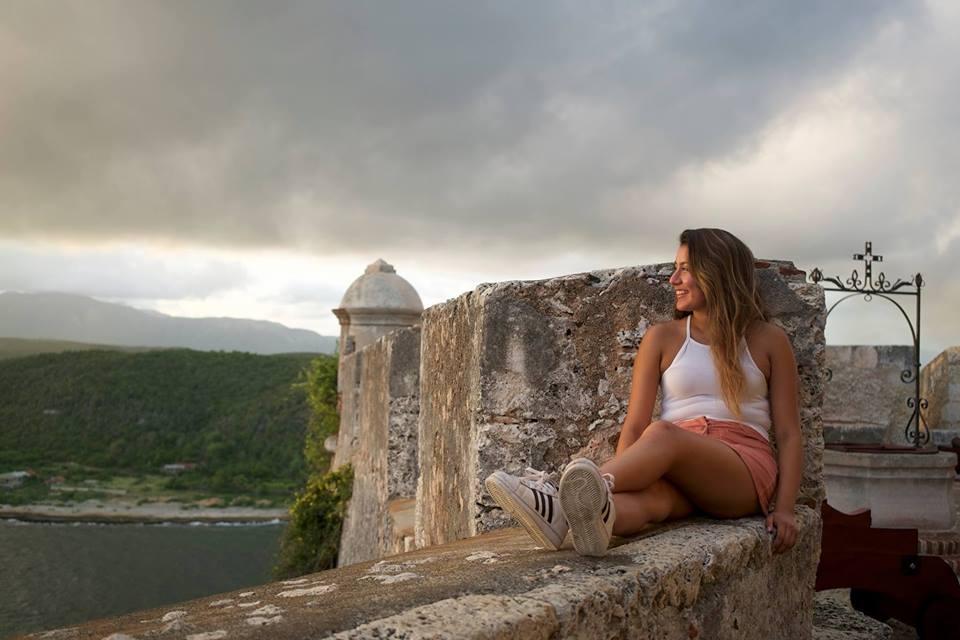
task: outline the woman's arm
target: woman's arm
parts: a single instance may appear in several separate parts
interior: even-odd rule
[[[616,450],[617,456],[636,441],[650,423],[660,378],[660,370],[662,335],[665,328],[664,324],[650,327],[642,339],[634,360],[630,396],[628,401],[627,412],[620,434]]]
[[[802,473],[802,441],[798,402],[798,378],[795,357],[788,336],[780,329],[771,324],[769,397],[771,408],[771,416],[778,446],[779,476],[775,510],[767,517],[768,532],[777,529],[773,549],[778,553],[788,550],[796,542],[796,528],[794,516],[794,508]]]

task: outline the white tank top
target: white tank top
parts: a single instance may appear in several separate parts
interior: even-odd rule
[[[719,378],[712,359],[710,347],[692,339],[690,331],[691,316],[687,316],[686,339],[673,361],[661,376],[661,419],[673,422],[704,416],[708,418],[738,422],[754,429],[765,438],[769,439],[768,433],[771,426],[767,382],[764,375],[751,356],[745,340],[741,338],[741,354],[740,363],[746,379],[745,392],[741,404],[742,418],[736,418],[723,400]]]

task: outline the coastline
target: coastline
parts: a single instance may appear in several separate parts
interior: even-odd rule
[[[10,505],[0,504],[0,520],[9,519],[26,522],[47,523],[135,524],[165,524],[209,523],[252,524],[288,520],[287,509],[272,509],[245,507],[196,508],[186,503],[167,502],[137,505],[132,503],[116,502],[104,503],[91,501],[61,505],[38,504],[26,505]]]

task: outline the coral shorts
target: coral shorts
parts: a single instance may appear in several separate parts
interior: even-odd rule
[[[758,499],[763,513],[767,513],[777,482],[778,468],[770,444],[765,438],[750,427],[734,421],[719,420],[703,416],[674,423],[679,427],[689,431],[717,439],[726,444],[735,451],[745,464],[752,478]]]

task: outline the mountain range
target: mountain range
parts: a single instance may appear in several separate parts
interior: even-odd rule
[[[230,318],[184,318],[96,300],[82,295],[55,293],[28,293],[0,292],[0,337],[71,341],[133,347],[187,348],[206,351],[240,351],[261,354],[294,353],[335,353],[337,339],[308,330],[290,328],[276,322]]]

